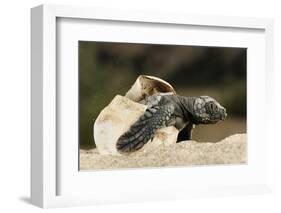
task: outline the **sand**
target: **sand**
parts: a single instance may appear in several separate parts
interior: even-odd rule
[[[185,141],[180,143],[169,145],[161,145],[156,148],[150,149],[149,148],[143,149],[133,154],[122,156],[100,155],[96,149],[88,150],[80,150],[80,170],[90,170],[107,169],[128,168],[153,167],[191,166],[196,165],[230,164],[243,164],[247,162],[247,144],[246,142],[247,134],[235,134],[215,143],[213,142],[207,142]]]

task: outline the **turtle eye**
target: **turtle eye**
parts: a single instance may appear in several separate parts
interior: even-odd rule
[[[214,111],[215,106],[212,102],[211,104],[210,107],[211,105],[211,110]]]
[[[218,112],[218,106],[215,104],[213,104],[214,106],[213,110],[214,112]]]
[[[218,111],[218,107],[215,103],[211,102],[207,104],[206,107],[206,111],[211,114],[216,113]]]

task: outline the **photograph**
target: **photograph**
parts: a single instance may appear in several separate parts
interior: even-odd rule
[[[29,149],[26,159],[29,168],[21,167],[26,172],[24,188],[28,192],[27,196],[18,195],[20,202],[42,208],[64,208],[88,206],[129,205],[128,210],[132,211],[131,205],[159,202],[156,209],[175,203],[168,211],[178,209],[194,209],[200,206],[209,208],[208,200],[218,201],[215,207],[245,206],[247,202],[249,208],[264,209],[274,209],[277,205],[275,177],[278,170],[279,129],[278,85],[278,72],[274,71],[275,41],[275,18],[270,17],[268,11],[245,4],[232,4],[231,13],[214,4],[189,12],[186,6],[173,3],[165,9],[148,5],[130,7],[126,4],[116,7],[93,5],[63,5],[43,4],[29,8],[28,34],[30,45],[18,39],[12,39],[30,47],[28,66],[21,66],[30,69],[28,80],[28,97],[23,99],[28,101],[29,113],[19,113],[29,119],[30,131],[24,130],[28,125],[15,125],[16,119],[8,119],[13,127],[9,137],[23,146],[17,154],[11,153],[2,159],[8,160],[15,155],[20,156],[24,149]],[[18,127],[28,133],[27,145],[14,137]],[[269,196],[263,208],[255,206],[258,195]],[[234,205],[221,206],[221,200],[234,200]],[[6,91],[9,100],[17,100],[19,90],[13,95]],[[5,78],[9,83],[5,88],[14,88],[13,78]],[[194,208],[190,208],[189,201],[197,199]],[[7,101],[9,107],[23,108]],[[255,198],[251,202],[245,201],[244,196]],[[13,113],[2,110],[10,118]],[[19,168],[14,166],[7,163],[8,168]],[[15,194],[8,186],[6,191]],[[242,205],[237,201],[242,196]],[[207,203],[202,206],[201,198]],[[177,205],[181,199],[184,205]]]
[[[165,44],[131,43],[88,41],[78,41],[79,97],[78,110],[79,120],[79,171],[175,167],[228,165],[236,165],[247,164],[247,48],[229,47],[200,46]]]

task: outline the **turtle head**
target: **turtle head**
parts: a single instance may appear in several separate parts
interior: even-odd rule
[[[193,119],[199,124],[214,124],[218,122],[219,121],[225,120],[227,115],[226,110],[226,109],[222,106],[214,99],[208,96],[200,96],[196,98],[195,99],[193,103]]]

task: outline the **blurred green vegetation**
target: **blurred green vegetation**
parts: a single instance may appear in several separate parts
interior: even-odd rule
[[[205,130],[196,131],[195,140],[202,140],[215,141],[233,133],[242,132],[246,132],[246,48],[206,47],[171,45],[138,44],[120,43],[79,41],[79,142],[81,148],[91,148],[95,146],[93,135],[93,124],[99,113],[112,99],[117,94],[124,95],[129,89],[139,75],[143,74],[157,76],[167,81],[173,85],[178,94],[187,96],[208,95],[214,97],[226,107],[228,114],[227,125],[218,125],[215,127],[201,127]]]

